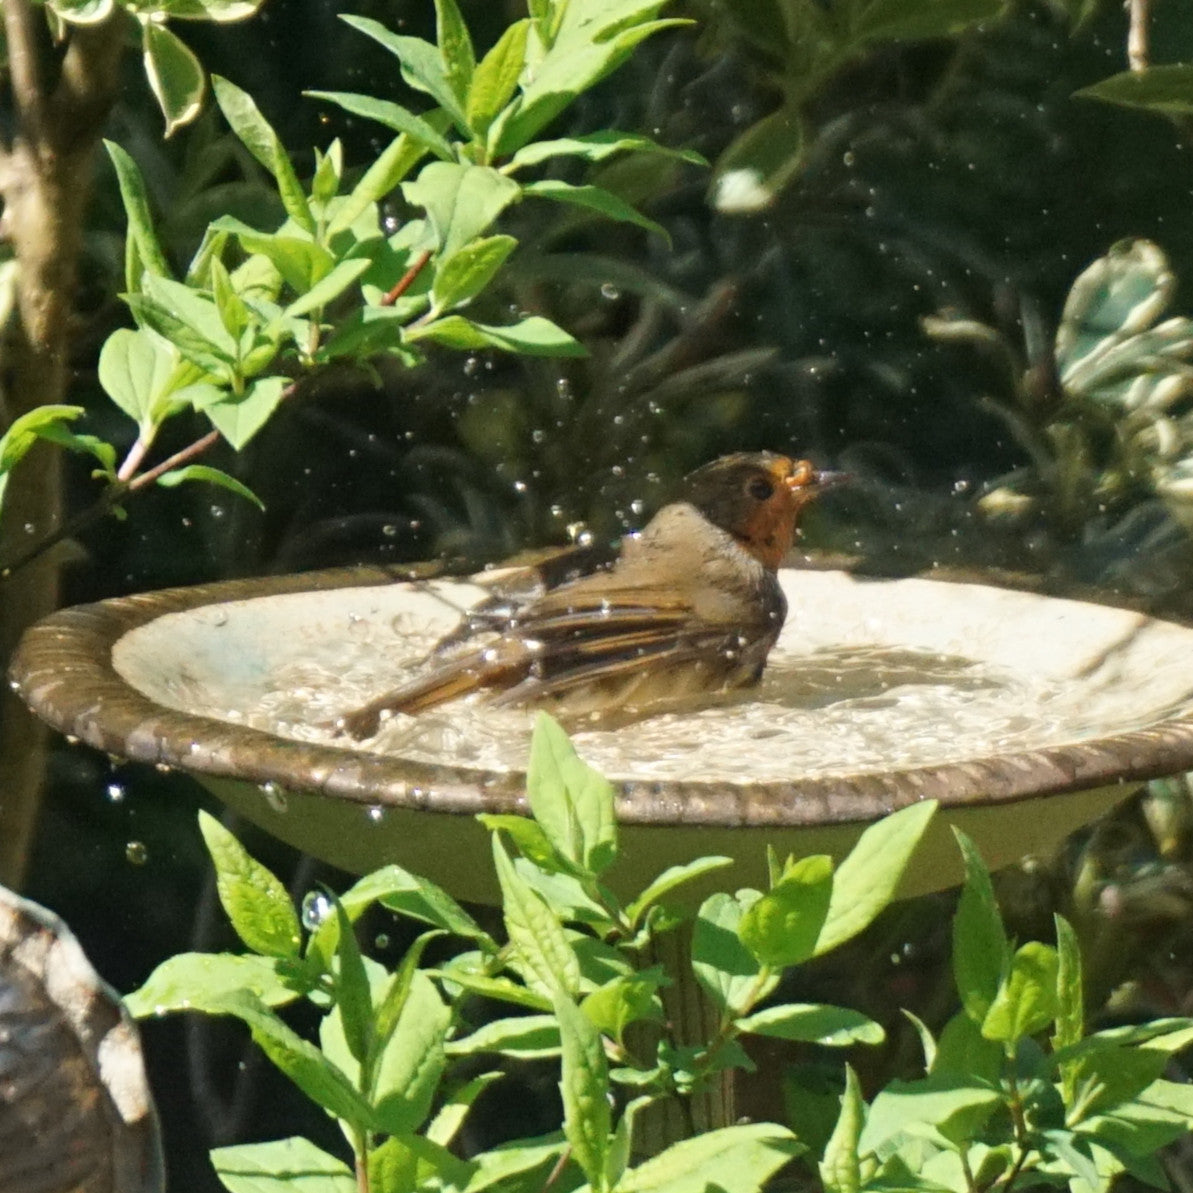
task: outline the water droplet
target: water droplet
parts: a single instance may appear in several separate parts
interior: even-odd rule
[[[601,285],[600,290],[602,297],[608,300],[613,301],[620,297],[620,291],[612,282],[606,282]]]
[[[271,780],[261,785],[260,789],[271,809],[278,813],[285,813],[288,808],[288,801],[285,791],[276,783]]]
[[[107,785],[106,790],[106,794],[109,801],[113,803],[118,803],[123,801],[126,793],[124,788],[120,783],[112,782]]]
[[[387,933],[379,933],[374,940],[374,945],[377,950],[386,950],[391,944],[391,940]]]
[[[397,526],[393,524],[386,524],[381,527],[382,536],[391,538],[396,536],[398,532]]]
[[[300,918],[303,925],[309,932],[315,932],[333,911],[333,905],[331,900],[325,892],[317,890],[312,890],[305,895],[301,904]]]
[[[370,805],[367,810],[367,815],[370,820],[375,823],[380,822],[384,815],[384,811],[382,807],[378,805]]]
[[[148,859],[148,851],[143,842],[134,840],[127,842],[125,850],[125,856],[129,863],[137,866],[144,865]]]

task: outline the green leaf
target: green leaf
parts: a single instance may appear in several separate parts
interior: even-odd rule
[[[859,1146],[861,1133],[865,1123],[865,1106],[857,1076],[852,1066],[846,1065],[846,1087],[841,1099],[841,1108],[836,1124],[825,1148],[824,1155],[818,1166],[825,1193],[859,1193],[861,1186]]]
[[[477,136],[484,136],[495,118],[512,98],[524,66],[529,20],[522,19],[508,26],[477,67],[468,92],[466,114],[468,124]]]
[[[658,997],[659,988],[668,981],[659,969],[654,969],[612,978],[587,995],[581,1005],[586,1016],[605,1034],[621,1043],[626,1029],[632,1024],[645,1021],[657,1022],[663,1019],[662,1005]]]
[[[874,1151],[903,1131],[915,1132],[923,1128],[937,1130],[951,1141],[972,1140],[1003,1101],[999,1089],[978,1083],[967,1077],[941,1074],[910,1082],[892,1081],[873,1099],[859,1145],[862,1153]]]
[[[284,314],[288,317],[294,317],[320,310],[344,292],[368,270],[372,263],[369,259],[361,257],[341,261],[325,276],[286,308]]]
[[[496,170],[488,167],[441,161],[428,163],[414,180],[402,184],[402,191],[408,203],[425,209],[437,239],[441,257],[448,258],[489,228],[506,206],[520,197],[522,188],[515,182]]]
[[[1082,968],[1079,941],[1073,928],[1063,916],[1056,914],[1054,920],[1056,930],[1058,963],[1057,988],[1058,1005],[1055,1030],[1051,1043],[1055,1051],[1078,1043],[1084,1037],[1085,1023]]]
[[[495,863],[502,894],[503,913],[510,946],[519,964],[520,972],[532,989],[551,997],[559,990],[571,996],[578,991],[580,980],[579,964],[558,920],[549,906],[517,873],[498,836],[492,838]]]
[[[249,1026],[254,1040],[285,1075],[311,1100],[358,1130],[374,1130],[378,1121],[372,1109],[351,1084],[347,1076],[316,1047],[300,1037],[251,993],[242,990],[226,996],[210,1009],[238,1017]]]
[[[815,955],[826,953],[864,930],[893,899],[908,863],[938,807],[936,800],[925,800],[902,809],[868,827],[834,873],[831,897],[827,916],[816,945]]]
[[[1041,942],[1029,941],[1018,949],[1012,958],[1009,972],[1002,983],[982,1022],[982,1034],[989,1039],[1012,1043],[1042,1030],[1054,1021],[1058,1009],[1057,984],[1059,963],[1056,951]]]
[[[362,1063],[370,1051],[373,1022],[373,1007],[368,976],[351,921],[341,904],[333,895],[335,913],[339,923],[336,957],[335,1003],[340,1015],[346,1041],[353,1057]]]
[[[458,903],[440,887],[430,881],[412,874],[392,863],[362,878],[340,898],[344,906],[353,917],[374,902],[379,902],[390,910],[432,925],[454,935],[479,942],[484,947],[496,953],[497,947],[494,941]]]
[[[446,1064],[445,1043],[451,1020],[451,1012],[426,974],[415,970],[411,972],[409,994],[404,1002],[395,1027],[377,1059],[371,1095],[379,1123],[386,1132],[397,1134],[419,1130],[431,1110]]]
[[[471,37],[455,0],[435,0],[437,23],[437,41],[445,70],[446,81],[458,103],[463,107],[476,66],[476,61]]]
[[[576,185],[553,179],[545,179],[524,184],[522,188],[524,195],[546,199],[590,210],[611,219],[634,224],[650,232],[658,234],[670,244],[669,233],[659,224],[645,216],[619,196],[601,187],[593,185]]]
[[[737,1021],[737,1030],[769,1037],[837,1047],[848,1046],[855,1043],[878,1044],[884,1040],[885,1034],[881,1026],[861,1013],[849,1009],[823,1004],[779,1004],[754,1013]]]
[[[646,136],[612,130],[603,130],[593,133],[534,142],[520,149],[511,158],[505,169],[510,172],[560,156],[576,156],[591,162],[598,162],[621,153],[638,152],[672,158],[698,165],[708,164],[702,156],[694,150],[676,149],[661,145]]]
[[[742,943],[765,965],[780,968],[798,964],[813,955],[829,909],[833,882],[833,860],[823,854],[802,859],[786,869],[782,880],[760,898],[745,912],[738,930]]]
[[[953,923],[953,971],[959,995],[966,1012],[976,1022],[982,1022],[999,990],[1003,975],[1010,963],[1010,947],[1007,941],[988,872],[974,844],[962,831],[953,829],[964,859],[966,878]]]
[[[105,139],[104,144],[115,169],[122,200],[128,222],[128,235],[135,242],[139,264],[149,272],[165,277],[171,277],[170,267],[156,235],[149,207],[148,197],[143,178],[134,160],[121,146]],[[130,292],[140,289],[140,276],[125,279]]]
[[[216,870],[218,896],[237,934],[247,947],[262,955],[284,958],[298,958],[301,940],[299,921],[285,887],[268,869],[251,857],[235,837],[212,816],[200,810],[199,826]]]
[[[15,419],[0,438],[0,503],[2,503],[7,482],[14,467],[23,458],[39,439],[55,439],[64,431],[66,423],[74,421],[84,413],[84,407],[57,404],[47,404],[33,409]]]
[[[468,1035],[448,1043],[446,1051],[449,1056],[466,1056],[494,1053],[520,1059],[535,1059],[560,1055],[560,1026],[553,1015],[532,1015],[492,1020]]]
[[[302,1136],[261,1143],[250,1143],[212,1149],[210,1157],[215,1172],[229,1193],[357,1193],[357,1183],[354,1175],[345,1163],[325,1152]]]
[[[328,235],[331,236],[351,226],[369,207],[391,193],[426,152],[426,147],[416,139],[403,134],[393,140],[373,161],[348,196],[344,197],[336,208],[328,226]],[[439,131],[432,126],[432,131]]]
[[[290,385],[289,379],[282,376],[270,376],[254,380],[240,397],[229,395],[225,401],[206,407],[205,412],[212,423],[236,450],[240,450],[265,424],[285,395]]]
[[[196,953],[175,954],[156,967],[140,988],[125,997],[125,1006],[134,1017],[142,1018],[180,1011],[207,1011],[232,992],[246,988],[268,1006],[286,1005],[302,993],[292,981],[279,974],[274,958],[256,954]]]
[[[146,75],[166,122],[166,137],[195,118],[201,109],[205,90],[205,73],[196,55],[167,26],[147,19],[142,25],[144,66]]]
[[[1002,1046],[996,1041],[988,1040],[981,1034],[980,1023],[961,1010],[949,1020],[942,1031],[930,1069],[931,1074],[961,1076],[995,1083],[1001,1075],[1004,1056]]]
[[[736,898],[726,893],[714,894],[701,905],[693,930],[692,967],[697,980],[719,1008],[741,1014],[747,1011],[773,989],[778,980],[777,974],[766,981],[760,981],[760,963],[740,939],[738,931],[748,904],[748,896],[740,892]]]
[[[462,248],[440,265],[436,272],[432,290],[433,306],[438,313],[466,303],[485,289],[517,244],[513,237],[500,235],[475,240]]]
[[[153,8],[173,18],[228,23],[241,21],[253,15],[261,8],[265,0],[153,0]]]
[[[397,1193],[402,1190],[463,1189],[476,1171],[478,1165],[460,1159],[429,1139],[415,1135],[392,1136],[369,1152],[368,1189],[381,1193]]]
[[[101,385],[115,404],[135,421],[143,434],[152,431],[171,411],[171,403],[167,399],[179,368],[180,360],[176,353],[157,336],[146,331],[122,328],[113,332],[104,343],[98,362],[98,374]]]
[[[475,349],[492,348],[534,356],[585,356],[587,350],[571,336],[549,320],[539,316],[531,316],[515,324],[501,327],[476,323],[459,315],[449,315],[426,324],[408,327],[404,337],[409,341],[417,342],[427,340],[457,349]]]
[[[416,115],[397,103],[357,93],[333,92],[310,90],[303,93],[309,97],[332,103],[357,116],[377,122],[406,136],[424,150],[445,161],[454,162],[454,153],[451,145],[429,121]]]
[[[1149,67],[1145,70],[1122,72],[1075,92],[1075,97],[1092,99],[1170,116],[1185,116],[1193,114],[1193,64],[1168,64]]]
[[[213,299],[193,288],[165,277],[145,274],[141,283],[142,292],[126,295],[126,300],[138,321],[146,324],[168,341],[185,358],[217,377],[224,377],[237,356],[237,345],[228,334]]]
[[[549,714],[540,711],[536,716],[530,748],[527,776],[527,799],[534,817],[555,849],[580,869],[599,875],[617,857],[617,831],[614,810],[614,790],[612,784],[577,755],[567,734]]]
[[[258,162],[275,177],[283,206],[289,216],[301,227],[313,235],[317,229],[305,194],[283,145],[249,94],[221,76],[212,75],[212,84],[218,104],[232,130]]]
[[[554,995],[554,1012],[558,1025],[562,1052],[560,1088],[564,1113],[564,1133],[572,1149],[572,1155],[595,1190],[604,1188],[605,1162],[610,1142],[611,1119],[609,1075],[600,1034],[591,1022],[561,990]]]
[[[561,1132],[554,1132],[547,1136],[505,1144],[481,1153],[474,1158],[478,1170],[466,1187],[463,1193],[478,1193],[496,1186],[515,1189],[532,1187],[513,1180],[518,1177],[538,1171],[544,1173],[548,1165],[554,1165],[568,1146]]]
[[[550,1009],[551,1002],[548,997],[506,978],[489,976],[483,973],[469,971],[453,966],[439,971],[429,970],[428,974],[485,998],[539,1011]]]
[[[710,1131],[676,1143],[625,1173],[617,1185],[617,1193],[707,1193],[711,1189],[724,1193],[752,1193],[765,1187],[769,1178],[791,1159],[804,1150],[791,1132],[775,1123],[736,1125]]]
[[[455,1139],[469,1111],[482,1093],[505,1075],[500,1072],[488,1072],[480,1075],[449,1094],[426,1129],[425,1138],[441,1147],[448,1147]]]
[[[704,875],[734,864],[734,858],[722,856],[709,856],[670,867],[653,880],[639,896],[629,906],[626,913],[632,925],[636,927],[644,914],[656,903],[673,890]]]
[[[1178,282],[1163,251],[1150,241],[1139,238],[1119,241],[1103,256],[1091,263],[1075,280],[1066,299],[1056,337],[1055,350],[1062,383],[1069,391],[1084,390],[1107,372],[1113,354],[1147,331],[1169,306]],[[1187,329],[1177,322],[1175,326],[1177,353],[1183,353]],[[1146,371],[1142,360],[1129,362],[1128,375]],[[1155,353],[1164,349],[1152,340],[1143,341]]]
[[[448,71],[438,47],[422,39],[393,33],[378,21],[369,18],[341,13],[341,19],[358,31],[373,39],[399,59],[403,79],[408,85],[429,95],[446,111],[461,130],[465,132],[467,125],[463,110],[448,75]]]
[[[477,817],[478,821],[491,831],[505,833],[521,855],[531,861],[535,866],[548,873],[561,872],[569,866],[567,860],[556,851],[540,824],[524,816],[513,814],[479,813]]]
[[[531,12],[546,52],[523,83],[520,101],[506,109],[497,125],[493,148],[498,155],[511,154],[522,147],[584,91],[619,67],[643,39],[665,28],[689,22],[649,19],[663,7],[666,0],[632,0],[628,3],[608,3],[597,8],[586,4],[559,5],[553,15],[558,24],[554,37],[544,37],[541,30],[554,19],[545,13],[537,17],[534,8]]]
[[[194,464],[169,471],[158,477],[157,483],[163,487],[170,488],[189,482],[202,482],[216,485],[249,501],[264,512],[265,506],[261,499],[250,489],[237,479],[223,471],[206,465]]]
[[[799,103],[790,102],[747,128],[727,147],[718,160],[712,188],[712,202],[718,211],[734,215],[749,214],[768,208],[798,172],[804,161],[805,145],[804,119]]]
[[[387,985],[377,994],[377,1009],[373,1020],[372,1039],[368,1061],[368,1071],[373,1072],[376,1059],[387,1045],[398,1024],[410,998],[415,979],[427,944],[441,934],[439,929],[420,934],[403,956],[397,969],[390,978]]]

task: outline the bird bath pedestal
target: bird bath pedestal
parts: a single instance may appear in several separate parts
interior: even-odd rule
[[[1193,630],[1126,611],[988,587],[917,580],[865,581],[837,572],[783,571],[791,612],[762,686],[718,707],[575,736],[578,750],[617,784],[622,856],[610,877],[614,888],[633,892],[667,866],[715,853],[735,857],[735,867],[708,880],[723,889],[765,885],[765,845],[785,854],[845,853],[867,823],[911,802],[935,797],[942,808],[906,879],[904,894],[941,888],[960,877],[948,823],[974,836],[991,867],[1052,850],[1066,834],[1109,808],[1141,780],[1193,768]],[[394,861],[436,881],[462,900],[495,902],[497,890],[477,812],[524,812],[524,759],[531,717],[521,711],[447,707],[416,719],[394,718],[373,742],[347,743],[316,726],[396,684],[401,668],[486,593],[478,584],[357,569],[168,590],[61,611],[30,629],[12,661],[11,677],[36,714],[64,733],[116,756],[187,770],[236,811],[303,851],[357,873]],[[710,1122],[733,1117],[730,1103],[709,1109]]]

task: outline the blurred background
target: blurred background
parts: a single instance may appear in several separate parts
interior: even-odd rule
[[[1073,94],[1126,68],[1127,16],[1118,0],[1021,1],[953,36],[874,41],[823,70],[773,34],[766,0],[685,0],[667,10],[697,22],[646,41],[626,68],[570,109],[560,133],[618,127],[701,152],[713,169],[632,156],[598,168],[602,185],[640,204],[671,238],[530,203],[507,217],[521,245],[485,303],[498,323],[511,309],[543,312],[586,343],[586,359],[552,360],[445,353],[419,369],[315,378],[240,455],[213,459],[264,498],[264,514],[227,493],[195,486],[153,491],[78,537],[63,599],[69,604],[179,584],[356,563],[446,558],[462,571],[526,546],[566,541],[584,528],[603,541],[644,523],[683,472],[729,449],[796,450],[857,478],[809,516],[803,546],[871,574],[992,574],[1051,591],[1089,593],[1180,617],[1193,615],[1193,555],[1181,489],[1190,399],[1183,355],[1151,416],[1131,420],[1112,379],[1068,379],[1062,312],[1073,326],[1096,300],[1070,291],[1081,273],[1125,238],[1152,241],[1166,266],[1123,258],[1167,295],[1168,316],[1193,313],[1193,150],[1181,123]],[[203,797],[187,779],[121,764],[57,738],[25,892],[68,920],[102,974],[121,990],[135,988],[169,952],[223,946],[194,815]],[[1074,916],[1098,957],[1107,1017],[1191,1011],[1188,950],[1193,892],[1187,787],[1176,780],[1156,785],[1117,819],[1003,880],[1006,911],[1018,933],[1047,932],[1054,907]],[[343,138],[348,162],[363,163],[389,139],[376,127],[302,96],[304,89],[355,89],[417,105],[383,51],[342,27],[336,12],[354,11],[433,38],[431,0],[270,0],[251,22],[182,31],[208,68],[250,89],[305,171],[312,146]],[[249,1058],[237,1031],[171,1021],[145,1029],[177,1189],[217,1188],[203,1158],[212,1144],[328,1129]],[[142,165],[170,254],[184,261],[214,214],[260,215],[270,192],[211,112],[163,143],[159,116],[133,58],[109,131]],[[940,906],[892,912],[860,945],[865,962],[806,978],[834,984],[832,997],[892,1022],[891,989],[908,1005],[948,1012]],[[75,328],[72,395],[107,438],[131,437],[131,428],[99,392],[94,360],[105,335],[122,323],[123,213],[113,176],[103,173],[93,206]],[[1186,3],[1164,0],[1149,13],[1153,63],[1193,62],[1193,26]],[[479,49],[524,11],[511,0],[460,0]],[[303,890],[336,878],[249,832],[246,844]],[[767,161],[767,194],[740,188],[742,162]],[[91,497],[86,464],[69,461],[71,498],[81,508]],[[553,1080],[525,1079],[550,1122]],[[894,1044],[882,1064],[911,1064]],[[177,426],[178,447],[201,430]]]

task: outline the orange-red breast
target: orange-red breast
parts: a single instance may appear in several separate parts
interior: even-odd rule
[[[501,628],[478,637],[453,635],[432,656],[433,664],[424,674],[337,720],[336,727],[358,739],[373,735],[387,712],[415,714],[480,689],[496,691],[495,704],[543,705],[564,716],[650,710],[690,702],[694,696],[756,683],[785,620],[786,604],[775,570],[792,546],[801,509],[842,475],[818,471],[811,463],[764,451],[721,457],[686,476],[679,499],[661,509],[640,534],[627,538],[613,567],[553,588],[513,613]]]

